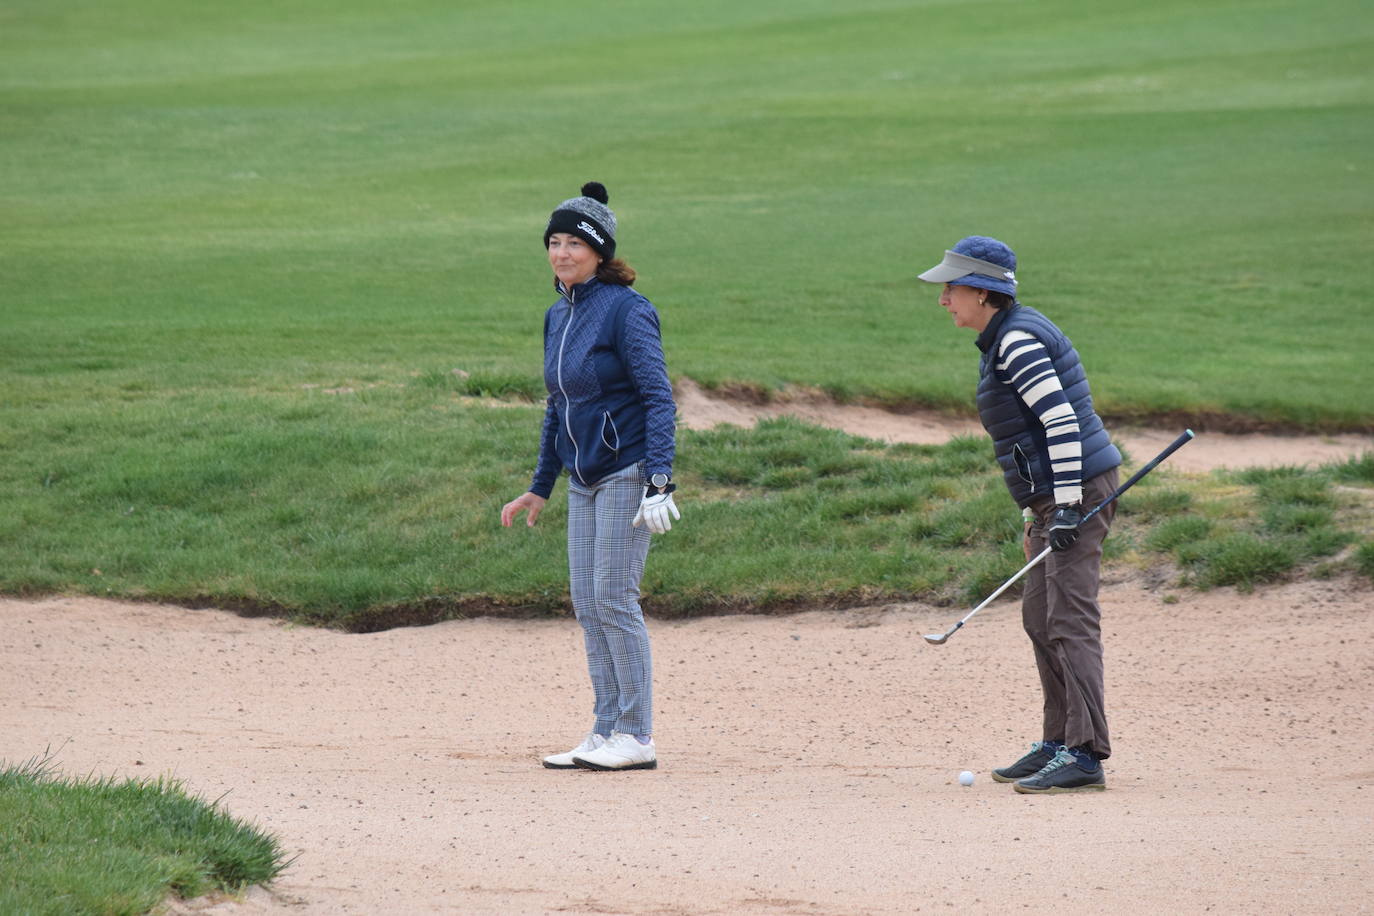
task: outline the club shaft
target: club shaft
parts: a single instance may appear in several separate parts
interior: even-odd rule
[[[1047,556],[1053,549],[1047,546],[1041,553],[1031,560],[976,607],[960,620],[959,625],[961,625],[992,602]]]
[[[1188,442],[1194,438],[1194,433],[1190,429],[1185,431],[1153,459],[1133,474],[1130,478],[1099,504],[1082,517],[1080,524],[1087,521],[1114,501],[1134,485],[1163,461]]]

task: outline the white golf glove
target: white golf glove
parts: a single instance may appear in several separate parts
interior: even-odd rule
[[[656,487],[648,486],[632,523],[633,527],[646,526],[651,533],[660,534],[672,529],[671,520],[680,520],[680,514],[673,501],[672,493],[676,486],[669,484],[666,490],[661,491]]]

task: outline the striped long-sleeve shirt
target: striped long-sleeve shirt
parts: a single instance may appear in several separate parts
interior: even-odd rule
[[[1079,421],[1068,399],[1047,350],[1040,340],[1025,331],[1013,330],[1002,336],[996,357],[995,370],[998,379],[1013,388],[1018,397],[1039,420],[1045,430],[1053,480],[1054,502],[1059,505],[1080,503],[1082,496],[1082,445]]]

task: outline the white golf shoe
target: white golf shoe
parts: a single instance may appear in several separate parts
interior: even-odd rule
[[[657,766],[655,746],[651,738],[648,744],[641,744],[633,735],[613,731],[611,735],[600,748],[575,754],[572,759],[575,765],[586,769],[602,771],[640,769],[655,769]]]
[[[567,752],[551,755],[543,758],[543,766],[552,769],[577,769],[577,764],[573,762],[576,755],[592,752],[605,745],[606,739],[593,731],[587,735],[578,746]]]

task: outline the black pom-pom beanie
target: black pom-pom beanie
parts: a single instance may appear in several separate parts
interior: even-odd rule
[[[616,217],[608,206],[608,192],[600,182],[588,182],[581,187],[581,196],[561,202],[551,215],[543,237],[546,248],[551,235],[558,232],[568,233],[581,238],[606,259],[614,258],[615,246]]]

